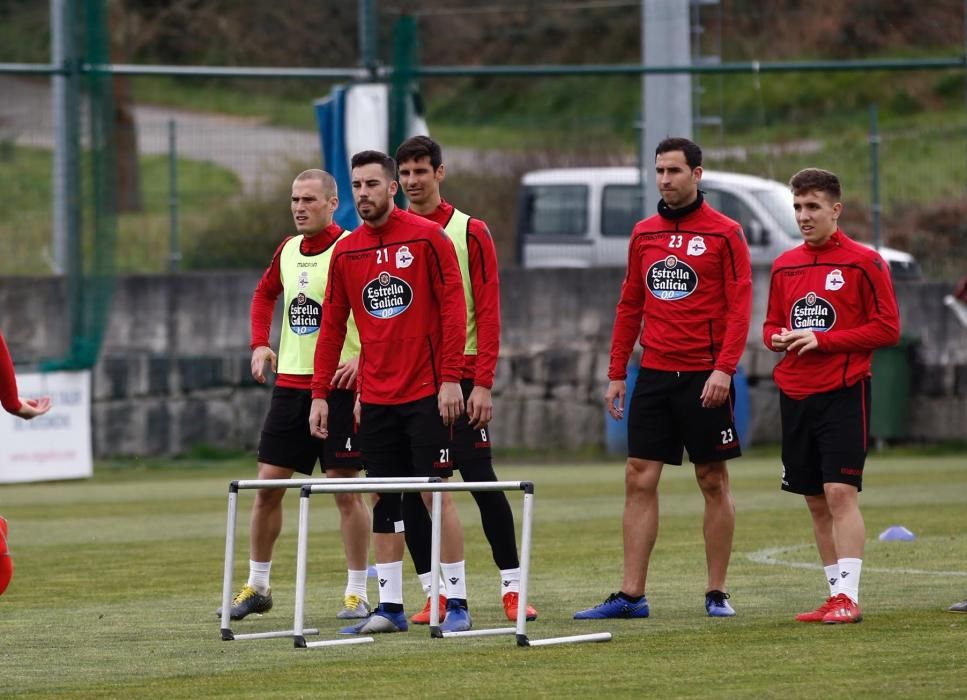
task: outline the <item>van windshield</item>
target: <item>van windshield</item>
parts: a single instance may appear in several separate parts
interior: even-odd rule
[[[762,204],[780,226],[785,235],[798,242],[801,238],[793,207],[793,194],[785,188],[776,188],[751,190],[751,194]]]
[[[583,237],[587,231],[588,213],[587,209],[588,187],[583,185],[538,185],[526,187],[523,194],[520,225],[524,235],[549,235]]]

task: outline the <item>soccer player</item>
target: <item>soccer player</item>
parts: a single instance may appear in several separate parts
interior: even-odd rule
[[[328,436],[330,383],[337,366],[349,312],[355,316],[361,342],[360,367],[360,436],[368,477],[452,476],[449,430],[465,407],[460,387],[466,337],[466,307],[456,251],[439,225],[394,206],[393,198],[398,189],[395,160],[379,151],[362,151],[351,159],[353,196],[363,224],[337,244],[332,260],[323,310],[323,332],[316,349],[310,424],[313,435]],[[405,631],[408,627],[402,595],[403,524],[400,493],[378,493],[373,509],[373,537],[381,602],[370,618],[340,631],[345,634]],[[455,631],[471,629],[471,620],[467,609],[462,530],[452,498],[443,500],[441,558],[446,577],[448,611],[441,629]]]
[[[495,246],[486,223],[456,209],[441,197],[440,186],[446,174],[440,145],[428,136],[414,136],[401,144],[396,153],[400,184],[409,201],[409,210],[440,225],[454,243],[460,267],[467,310],[467,341],[464,350],[464,366],[460,382],[467,412],[459,417],[453,428],[451,456],[464,481],[498,481],[492,463],[490,434],[487,428],[493,413],[491,390],[499,351],[500,315],[499,281]],[[520,567],[512,509],[504,492],[472,492],[479,509],[483,528],[499,571],[501,599],[507,618],[516,622],[518,610]],[[430,552],[431,523],[427,511],[431,494],[406,493],[403,498],[406,542],[425,593],[430,596]],[[416,624],[428,624],[430,615],[430,597],[423,609],[409,619]],[[527,620],[536,620],[537,611],[528,605]]]
[[[254,292],[251,308],[251,373],[257,382],[266,383],[266,363],[278,374],[258,447],[258,479],[288,479],[296,472],[311,477],[318,460],[328,477],[357,477],[362,466],[353,417],[359,348],[358,333],[350,316],[330,394],[331,413],[329,438],[320,441],[310,435],[308,426],[314,353],[320,329],[322,301],[335,242],[349,234],[332,221],[338,202],[335,179],[325,171],[313,169],[298,174],[292,185],[291,210],[297,234],[286,238],[276,251]],[[265,613],[271,608],[270,571],[274,546],[282,529],[284,489],[258,489],[251,515],[250,568],[248,582],[232,600],[231,619],[241,619],[251,613]],[[361,494],[335,494],[348,571],[342,607],[336,615],[342,619],[365,618],[370,612],[367,593],[368,555],[370,516]],[[278,356],[270,347],[269,336],[277,297],[283,296],[283,319]]]
[[[698,145],[686,138],[663,139],[656,148],[655,170],[660,196],[657,214],[638,223],[631,234],[627,270],[616,311],[605,405],[613,419],[622,420],[626,389],[626,367],[638,334],[642,348],[641,367],[630,401],[628,421],[628,458],[625,469],[626,497],[623,520],[624,574],[621,589],[596,606],[576,613],[574,619],[647,618],[650,610],[645,591],[648,564],[657,537],[659,520],[658,484],[664,464],[682,465],[683,449],[687,449],[705,504],[703,527],[708,573],[704,607],[710,617],[734,616],[725,584],[736,516],[725,462],[742,454],[733,416],[734,388],[731,381],[747,339],[751,310],[751,272],[749,250],[740,225],[711,208],[701,193],[702,153]]]
[[[784,354],[774,370],[774,380],[779,388],[782,429],[782,490],[803,495],[812,518],[814,535],[829,587],[829,598],[815,610],[795,616],[801,622],[860,623],[859,590],[865,531],[858,499],[867,451],[871,402],[870,380],[872,350],[899,342],[899,315],[888,266],[877,252],[850,240],[837,224],[842,211],[841,186],[836,174],[811,167],[795,174],[790,181],[796,217],[804,243],[780,255],[773,263],[763,341],[768,348]]]
[[[0,403],[7,412],[18,417],[28,420],[44,414],[50,410],[51,404],[49,397],[34,399],[28,399],[19,396],[13,364],[4,337],[0,331]],[[5,591],[13,575],[13,562],[8,550],[7,539],[8,526],[6,520],[0,516],[0,595]]]

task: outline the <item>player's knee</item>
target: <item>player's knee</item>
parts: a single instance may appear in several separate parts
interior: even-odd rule
[[[715,466],[707,465],[696,466],[696,478],[700,488],[705,496],[711,498],[719,497],[728,492],[728,473],[724,464]]]
[[[390,534],[399,532],[402,526],[403,516],[402,518],[401,498],[399,493],[394,494],[380,494],[373,507],[373,533]]]
[[[858,507],[858,501],[857,497],[858,491],[856,487],[849,484],[839,483],[827,483],[824,487],[826,499],[829,509],[834,516],[847,512]]]
[[[657,491],[658,478],[661,470],[661,465],[652,461],[633,458],[628,458],[626,465],[626,471],[625,480],[626,492],[634,494],[643,494],[652,493]]]
[[[334,495],[337,508],[342,516],[348,516],[354,513],[359,509],[365,507],[362,495],[361,493],[339,493]]]
[[[255,507],[259,509],[270,509],[278,507],[280,505],[285,494],[285,489],[258,489],[255,498]]]

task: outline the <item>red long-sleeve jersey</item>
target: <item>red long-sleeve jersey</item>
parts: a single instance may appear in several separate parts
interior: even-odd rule
[[[251,340],[250,349],[254,350],[259,347],[270,347],[270,334],[272,320],[277,299],[284,292],[280,266],[280,255],[284,246],[293,236],[287,236],[278,247],[269,266],[264,273],[253,294],[250,312]],[[339,238],[344,229],[334,223],[314,236],[304,237],[299,250],[305,255],[312,255],[324,252]],[[276,378],[276,386],[309,390],[312,376],[306,375],[279,373]]]
[[[483,220],[471,218],[468,227],[468,266],[474,304],[477,334],[477,355],[464,354],[463,378],[473,379],[475,386],[492,388],[499,351],[500,327],[500,305],[499,282],[496,249],[489,229]],[[423,216],[445,228],[453,215],[454,207],[444,200],[434,211]]]
[[[313,398],[326,398],[345,338],[347,315],[352,311],[360,336],[359,386],[361,402],[377,404],[402,404],[435,394],[441,382],[457,382],[461,379],[466,332],[466,308],[460,271],[453,243],[436,223],[396,208],[384,225],[375,228],[365,223],[337,243],[332,258],[323,310],[322,329],[315,353],[315,371],[311,385]]]
[[[616,311],[608,375],[610,380],[623,380],[635,340],[640,335],[643,367],[666,371],[698,371],[716,369],[730,374],[734,373],[746,343],[751,315],[752,282],[749,250],[740,225],[703,202],[698,209],[676,220],[667,219],[658,214],[636,224],[630,239],[627,270]]]
[[[8,413],[15,413],[22,408],[19,396],[14,369],[11,357],[2,333],[0,333],[0,404]]]
[[[899,314],[888,266],[877,252],[851,240],[839,229],[821,246],[801,245],[780,255],[773,263],[767,312],[763,328],[763,340],[767,348],[773,349],[771,337],[783,330],[813,330],[819,347],[802,355],[788,351],[775,368],[773,375],[777,386],[789,397],[797,399],[850,386],[870,375],[872,350],[898,343],[900,329]]]

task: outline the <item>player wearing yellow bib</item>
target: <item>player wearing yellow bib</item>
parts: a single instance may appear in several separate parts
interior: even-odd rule
[[[289,479],[295,471],[310,476],[318,460],[328,477],[357,477],[362,466],[353,413],[360,343],[355,325],[351,316],[330,396],[329,438],[320,441],[309,434],[310,386],[316,342],[320,334],[322,307],[332,251],[345,232],[331,219],[338,204],[336,183],[330,174],[313,168],[298,175],[292,185],[291,210],[298,235],[288,237],[278,248],[254,293],[251,310],[251,374],[260,384],[266,381],[265,366],[268,361],[277,375],[270,408],[265,420],[258,451],[259,479]],[[252,613],[263,613],[273,607],[269,581],[273,548],[282,528],[282,499],[286,489],[259,489],[256,494],[251,517],[250,571],[248,582],[232,602],[231,619],[241,619]],[[366,591],[370,516],[361,494],[335,494],[348,569],[348,578],[342,608],[336,616],[342,619],[366,618],[370,610]],[[269,345],[269,336],[275,304],[280,295],[283,299],[283,319],[278,357]]]

